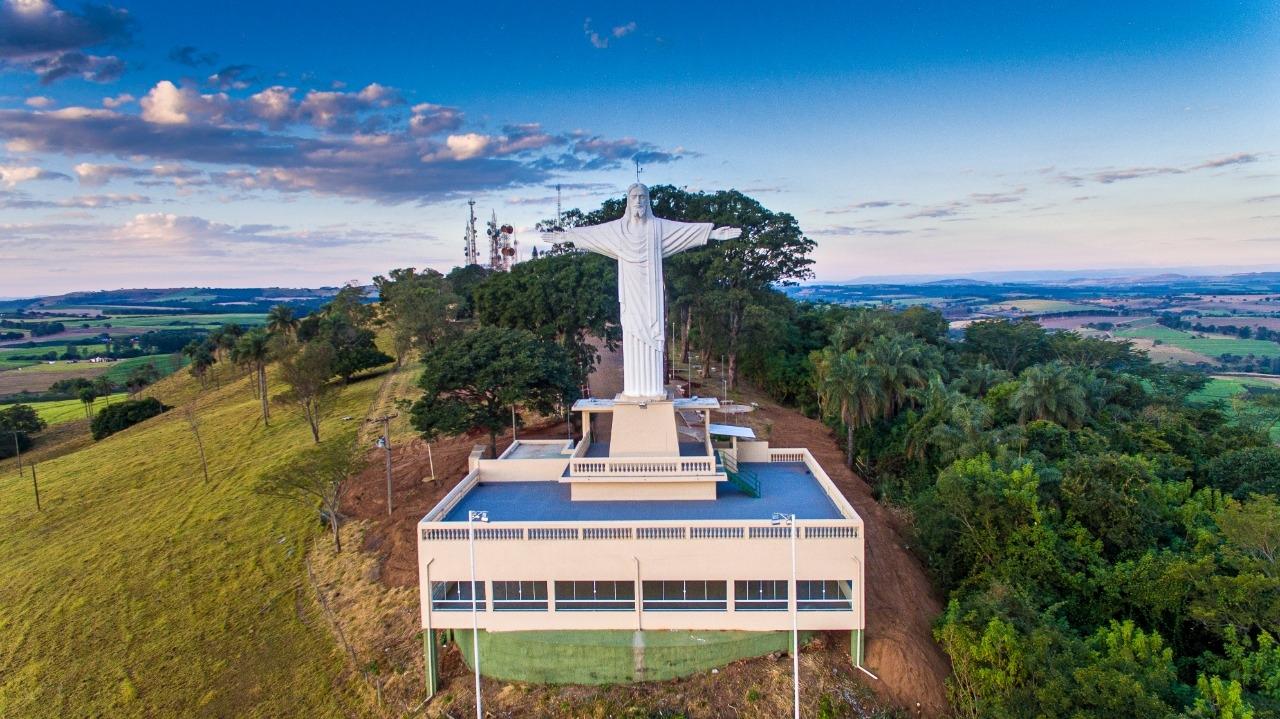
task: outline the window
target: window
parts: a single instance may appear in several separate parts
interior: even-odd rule
[[[788,580],[740,580],[735,582],[735,611],[745,611],[788,610]]]
[[[643,581],[643,608],[647,611],[692,611],[725,610],[727,606],[727,583],[723,581],[689,580],[677,581]]]
[[[542,581],[493,581],[493,611],[546,611],[548,606],[547,583]]]
[[[634,581],[555,581],[555,611],[630,611],[635,609]]]
[[[801,611],[844,611],[851,610],[853,606],[853,582],[849,580],[803,580],[797,582],[797,609]]]
[[[432,609],[438,611],[472,611],[472,583],[468,581],[455,581],[453,582],[432,582]],[[483,581],[477,581],[475,585],[477,592],[475,607],[477,611],[485,611],[485,586]]]

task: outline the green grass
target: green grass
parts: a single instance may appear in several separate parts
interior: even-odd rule
[[[246,378],[205,393],[199,411],[213,481],[203,482],[192,436],[179,410],[172,411],[75,452],[38,465],[43,513],[34,510],[30,479],[19,481],[12,461],[0,465],[0,687],[0,715],[19,717],[107,716],[114,717],[184,716],[319,717],[369,715],[349,681],[342,657],[316,608],[302,556],[319,527],[315,509],[258,495],[251,490],[256,478],[269,469],[288,465],[311,441],[304,420],[283,406],[276,406],[270,428],[263,426]],[[341,416],[362,417],[378,391],[378,378],[351,383],[324,424],[321,436],[330,438],[355,427]],[[179,374],[156,388],[161,401],[176,405],[195,395],[193,379]]]
[[[84,405],[77,399],[70,399],[28,403],[49,426],[84,418]],[[108,405],[108,398],[98,398],[94,404],[94,412]],[[127,398],[127,393],[121,392],[110,395],[110,402],[117,402]],[[10,405],[0,405],[1,410]]]
[[[1209,336],[1201,338],[1192,333],[1177,330],[1156,324],[1141,327],[1121,329],[1115,332],[1115,336],[1127,338],[1143,338],[1161,341],[1179,348],[1216,358],[1224,354],[1229,354],[1242,356],[1271,357],[1280,356],[1280,344],[1268,341]]]

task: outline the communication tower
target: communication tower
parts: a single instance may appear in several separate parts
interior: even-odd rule
[[[477,241],[476,219],[474,211],[475,200],[469,200],[469,219],[465,234],[465,243],[466,265],[479,265]]]

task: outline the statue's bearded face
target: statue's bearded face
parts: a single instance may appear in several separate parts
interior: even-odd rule
[[[628,193],[628,209],[632,217],[636,219],[645,219],[649,213],[649,196],[646,188],[642,186],[633,186]]]

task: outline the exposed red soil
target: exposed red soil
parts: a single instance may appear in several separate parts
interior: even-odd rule
[[[945,682],[950,673],[950,662],[932,638],[932,623],[943,607],[919,561],[906,549],[899,520],[873,498],[871,487],[843,464],[842,454],[830,431],[820,423],[754,395],[761,409],[743,417],[762,434],[767,424],[771,444],[780,447],[808,447],[865,522],[867,547],[867,623],[866,666],[880,678],[867,683],[881,698],[914,714],[937,717],[947,714]],[[432,445],[437,481],[431,481],[426,443],[417,437],[407,441],[393,437],[393,510],[389,518],[386,509],[385,468],[380,449],[370,454],[371,466],[352,482],[343,502],[344,514],[373,522],[366,534],[363,549],[380,557],[380,580],[390,587],[418,585],[415,525],[466,473],[467,458],[476,444],[487,444],[487,435],[478,433],[440,440]],[[602,362],[592,379],[592,393],[597,396],[614,396],[620,387],[621,367],[620,354],[602,352]],[[566,437],[565,423],[550,421],[521,431],[520,437]],[[499,452],[510,444],[510,433],[499,441]]]

